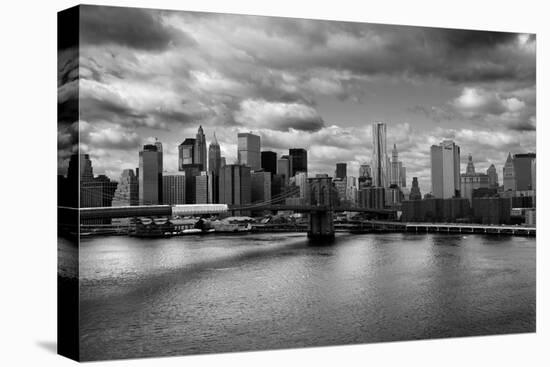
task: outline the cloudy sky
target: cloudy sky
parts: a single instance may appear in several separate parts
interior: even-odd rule
[[[430,191],[430,146],[450,137],[461,147],[463,170],[470,152],[479,171],[494,163],[501,179],[503,165],[508,153],[535,151],[536,99],[535,35],[265,17],[84,6],[81,11],[79,78],[74,75],[76,62],[68,62],[75,50],[60,50],[59,105],[66,104],[80,90],[80,148],[91,155],[95,172],[117,179],[124,168],[135,168],[138,164],[138,150],[143,143],[158,137],[164,144],[165,170],[177,170],[177,146],[187,137],[194,137],[198,126],[202,124],[209,144],[215,131],[228,164],[236,160],[237,132],[251,131],[261,136],[262,149],[287,153],[290,146],[308,149],[310,173],[334,173],[335,162],[348,162],[348,175],[357,175],[359,163],[370,162],[372,154],[371,122],[382,121],[388,124],[388,153],[395,142],[407,171],[407,185],[417,175],[423,192]],[[59,137],[61,147],[68,133],[61,131]]]

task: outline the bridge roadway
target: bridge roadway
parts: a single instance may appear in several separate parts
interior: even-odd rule
[[[322,205],[288,205],[284,204],[278,205],[274,204],[268,205],[257,205],[258,207],[253,204],[245,206],[229,206],[229,211],[250,211],[259,210],[282,211],[309,212],[321,212],[330,210],[334,212],[361,212],[386,215],[392,215],[396,213],[396,210],[386,209],[373,209],[350,207],[333,207]]]
[[[172,216],[178,215],[182,216],[193,215],[218,214],[237,211],[264,210],[280,211],[311,212],[321,212],[330,210],[340,212],[346,211],[361,212],[369,212],[375,214],[391,216],[396,211],[345,207],[331,208],[327,206],[297,205],[261,205],[255,206],[252,204],[245,206],[229,206],[226,204],[186,204],[184,205],[149,205],[127,206],[103,207],[81,208],[58,207],[62,210],[78,210],[81,219],[119,218],[145,216]]]
[[[188,204],[184,205],[149,205],[108,207],[76,208],[61,208],[67,210],[78,210],[81,219],[119,218],[147,216],[156,217],[178,215],[182,216],[193,215],[216,214],[227,212],[229,207],[225,204]]]

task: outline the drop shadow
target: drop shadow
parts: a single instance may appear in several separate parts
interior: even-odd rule
[[[36,344],[40,347],[48,352],[55,354],[57,354],[57,342],[55,341],[37,341]]]

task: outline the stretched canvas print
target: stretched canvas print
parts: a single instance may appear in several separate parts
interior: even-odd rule
[[[536,324],[536,154],[536,38],[534,34],[434,28],[302,19],[82,5],[58,13],[58,353],[80,361],[321,346],[534,332]]]

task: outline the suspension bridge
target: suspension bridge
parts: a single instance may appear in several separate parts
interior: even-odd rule
[[[395,217],[395,210],[359,208],[350,206],[335,206],[332,187],[332,181],[330,177],[308,178],[307,194],[299,204],[287,204],[285,200],[297,196],[300,191],[300,187],[293,187],[264,201],[245,204],[192,204],[158,205],[104,206],[100,205],[107,200],[106,195],[89,187],[81,187],[81,196],[85,196],[88,201],[100,204],[93,207],[85,207],[77,208],[65,206],[57,207],[60,212],[68,212],[78,216],[76,221],[80,223],[96,220],[109,220],[115,218],[192,216],[217,215],[225,213],[241,215],[245,213],[264,211],[289,211],[309,214],[308,229],[308,237],[316,239],[333,238],[335,232],[333,220],[333,213],[348,211],[370,213],[382,219],[391,219]],[[112,194],[111,199],[115,201],[123,198]]]

